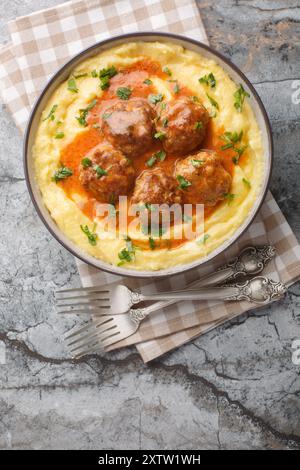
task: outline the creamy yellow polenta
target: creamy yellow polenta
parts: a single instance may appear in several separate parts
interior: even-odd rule
[[[205,233],[209,235],[203,244],[200,239],[189,241],[175,249],[137,250],[134,260],[123,266],[137,270],[158,270],[189,263],[206,255],[230,238],[246,219],[259,193],[263,178],[264,168],[264,154],[261,133],[248,100],[244,103],[242,113],[235,109],[233,95],[239,84],[234,83],[220,66],[213,61],[191,51],[170,43],[158,43],[132,42],[106,51],[83,62],[73,72],[74,77],[86,74],[76,80],[78,93],[69,91],[67,81],[59,86],[49,101],[42,115],[33,149],[37,181],[45,203],[52,217],[64,234],[85,252],[110,264],[117,265],[120,261],[118,254],[125,246],[124,239],[112,239],[108,233],[104,233],[98,220],[91,221],[80,209],[81,201],[75,196],[69,199],[60,185],[55,183],[52,178],[60,163],[60,153],[63,147],[74,139],[77,134],[85,131],[76,118],[80,109],[84,109],[96,97],[100,97],[102,92],[99,86],[99,78],[91,76],[91,71],[102,69],[113,65],[117,68],[123,68],[147,57],[160,63],[162,67],[167,66],[172,72],[172,77],[185,84],[203,103],[211,111],[212,105],[207,93],[219,104],[219,108],[213,120],[214,126],[231,132],[243,130],[244,139],[247,144],[247,157],[242,166],[235,166],[231,191],[236,197],[229,203],[225,200],[205,222]],[[92,229],[94,222],[98,223],[95,230],[99,237],[96,245],[92,246],[79,226],[87,225]],[[209,89],[199,82],[199,78],[212,72],[217,80],[217,86]],[[158,92],[163,93],[167,100],[171,98],[169,90],[163,80],[153,77],[153,82]],[[46,119],[54,105],[58,105],[55,111],[55,119]],[[251,184],[245,184],[245,180]]]

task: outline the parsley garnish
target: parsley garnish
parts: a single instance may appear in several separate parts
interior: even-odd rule
[[[161,110],[165,110],[167,106],[168,105],[164,102],[162,103],[161,103],[160,107],[161,105]]]
[[[108,174],[107,171],[100,166],[98,165],[96,165],[93,167],[97,175],[97,177],[98,179],[103,176],[106,176]]]
[[[155,104],[162,101],[163,99],[163,95],[160,93],[156,95],[154,94],[149,95],[148,100],[153,104]]]
[[[76,79],[82,78],[88,76],[88,73],[80,73],[76,75],[74,75],[75,80]]]
[[[120,261],[118,264],[118,266],[120,266],[127,262],[130,262],[134,260],[135,256],[135,247],[132,242],[130,238],[131,237],[125,237],[126,244],[126,248],[123,248],[118,254]]]
[[[249,180],[245,178],[242,179],[242,180],[245,185],[250,189],[251,188],[251,184]]]
[[[119,87],[116,93],[119,98],[123,100],[128,100],[132,92],[132,90],[130,88],[126,87]]]
[[[84,225],[80,225],[80,227],[83,232],[87,237],[89,242],[92,246],[94,246],[98,243],[97,242],[98,237],[96,233],[91,232],[87,225],[83,226]],[[95,230],[96,226],[94,226],[93,228],[93,232]]]
[[[146,162],[147,166],[151,167],[155,164],[158,159],[161,161],[164,161],[166,157],[166,152],[162,150],[160,150],[152,155],[148,161]]]
[[[199,79],[199,83],[208,85],[212,88],[214,88],[216,85],[216,80],[212,72],[207,75],[205,75]]]
[[[166,134],[164,133],[166,132],[162,132],[160,131],[154,134],[154,136],[155,139],[163,140],[164,139]]]
[[[109,118],[112,114],[112,112],[106,112],[102,115],[102,119],[105,120]]]
[[[196,130],[199,130],[203,128],[203,123],[201,121],[197,121],[194,126],[195,131]]]
[[[190,186],[191,186],[191,182],[190,182],[187,180],[181,175],[177,175],[176,178],[179,183],[179,188],[181,189],[185,189]]]
[[[169,68],[170,67],[164,66],[162,70],[163,70],[163,72],[170,76],[172,76],[172,73]]]
[[[75,79],[76,78],[72,77],[68,80],[68,90],[74,93],[78,93],[78,90]]]
[[[234,198],[235,200],[236,195],[232,193],[225,193],[223,194],[224,200],[225,198],[228,202],[228,204],[232,204],[230,203],[233,202]]]
[[[80,109],[79,112],[79,117],[76,117],[76,118],[81,126],[86,127],[87,125],[86,118],[88,114],[88,113],[97,103],[97,99],[95,99],[84,109]]]
[[[167,127],[168,125],[168,119],[167,118],[163,118],[162,121],[162,123],[163,127]]]
[[[192,159],[191,162],[194,167],[197,168],[203,165],[204,161],[205,160],[196,159]]]
[[[111,78],[117,74],[118,72],[114,66],[112,66],[105,69],[100,70],[99,74],[100,82],[100,88],[103,90],[107,89],[109,87],[109,83],[110,79]]]
[[[149,237],[149,245],[151,250],[154,250],[156,246],[155,240],[151,237]]]
[[[64,134],[65,136],[64,132],[59,132],[55,135],[55,139],[60,139],[64,138]]]
[[[239,133],[235,131],[233,132],[225,132],[221,139],[226,142],[222,147],[221,145],[221,150],[233,149],[236,153],[236,156],[233,157],[232,160],[234,164],[238,164],[239,160],[239,159],[247,147],[247,145],[244,145],[240,147],[238,147],[234,144],[241,142],[243,135],[243,131],[242,129]]]
[[[212,106],[218,110],[219,110],[219,106],[216,100],[213,98],[208,94],[206,94]]]
[[[91,75],[93,78],[97,78],[98,76],[98,74],[96,70],[92,70]]]
[[[88,157],[86,157],[82,159],[81,162],[82,166],[85,168],[87,168],[91,166],[92,164],[91,158],[90,160]]]
[[[234,107],[236,108],[238,112],[241,112],[243,107],[244,101],[246,97],[250,97],[250,93],[246,92],[242,85],[241,83],[240,86],[235,92],[233,95],[235,99],[234,103]]]
[[[197,241],[196,243],[200,245],[201,243],[201,245],[206,243],[207,239],[211,236],[209,234],[205,234],[202,238]]]
[[[149,79],[145,79],[143,83],[147,85],[152,85],[153,82]]]
[[[51,109],[48,115],[41,121],[45,121],[49,119],[50,121],[54,121],[55,117],[54,114],[56,110],[58,107],[58,105],[56,104],[54,104]]]
[[[56,182],[56,183],[67,178],[68,177],[73,175],[73,170],[66,167],[62,167],[58,170],[56,170],[52,178],[52,180]]]
[[[176,82],[174,86],[173,90],[175,94],[178,94],[180,90],[180,87],[178,83]]]

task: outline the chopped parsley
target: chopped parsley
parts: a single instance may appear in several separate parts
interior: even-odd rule
[[[250,189],[251,188],[251,184],[249,180],[245,178],[242,179],[242,180],[245,185]]]
[[[202,238],[197,241],[196,243],[200,245],[205,244],[208,239],[210,236],[209,234],[205,234]]]
[[[71,77],[68,81],[68,90],[74,93],[78,93],[78,89],[76,83],[76,81],[74,77]]]
[[[100,70],[99,74],[100,84],[100,88],[103,90],[107,89],[109,86],[109,82],[111,78],[115,76],[118,72],[116,68],[113,66]]]
[[[212,106],[218,110],[219,110],[219,106],[216,100],[208,94],[206,92],[207,97],[209,100]]]
[[[79,112],[79,117],[76,117],[76,118],[81,126],[86,127],[87,125],[86,119],[89,111],[97,104],[97,99],[95,99],[84,109],[80,109]]]
[[[203,129],[203,123],[201,121],[197,121],[194,126],[194,129],[197,130]]]
[[[157,103],[162,101],[163,100],[163,96],[160,92],[159,94],[153,94],[149,95],[148,99],[150,103],[154,104],[158,104]]]
[[[67,178],[68,177],[73,175],[73,170],[68,168],[69,167],[62,167],[58,170],[56,170],[52,178],[52,181],[55,181],[56,183]]]
[[[102,115],[102,119],[105,120],[109,118],[112,114],[112,112],[106,112]]]
[[[74,75],[74,78],[77,79],[85,77],[89,76],[88,75],[88,73],[86,73],[82,72],[84,73],[79,73],[76,75]]]
[[[91,166],[92,164],[91,158],[90,160],[88,157],[86,157],[82,159],[81,162],[82,166],[85,168],[87,168]]]
[[[164,103],[161,103],[160,107],[161,105],[161,110],[165,110],[167,106],[167,103],[163,102]]]
[[[116,93],[119,98],[123,100],[128,100],[131,94],[132,94],[132,90],[130,88],[126,87],[119,87]]]
[[[126,244],[126,248],[123,248],[118,254],[120,261],[118,264],[118,266],[120,266],[127,262],[130,262],[134,260],[135,256],[135,247],[132,242],[130,238],[131,237],[125,237]]]
[[[231,193],[225,193],[223,194],[224,200],[225,198],[228,202],[228,204],[231,204],[235,198],[236,196],[235,194]]]
[[[179,188],[181,189],[185,189],[190,186],[191,186],[191,182],[190,182],[187,180],[181,175],[177,175],[176,178],[179,183]]]
[[[246,97],[250,97],[250,93],[246,92],[242,85],[241,83],[240,86],[235,92],[233,95],[235,100],[234,102],[234,106],[238,112],[241,112],[243,107],[244,101]]]
[[[154,135],[154,138],[157,139],[162,140],[164,139],[166,134],[164,133],[166,132],[158,131],[160,132],[156,132]]]
[[[57,132],[55,136],[55,139],[60,139],[64,138],[65,135],[64,132]]]
[[[152,167],[157,161],[157,160],[164,161],[166,157],[166,152],[162,150],[160,150],[152,155],[149,160],[147,160],[146,164],[148,167]]]
[[[97,175],[97,177],[98,179],[102,177],[102,176],[106,176],[108,174],[107,171],[100,166],[98,165],[96,165],[93,167]]]
[[[198,168],[203,165],[204,161],[205,160],[196,159],[192,159],[191,161],[192,165],[196,168]]]
[[[170,67],[164,66],[162,70],[163,70],[163,72],[170,76],[172,76],[172,73],[169,68]]]
[[[98,76],[98,74],[96,70],[92,70],[91,75],[93,78],[97,78]]]
[[[243,145],[238,147],[236,144],[241,142],[241,141],[243,137],[243,131],[242,129],[239,133],[235,131],[233,132],[225,132],[221,138],[225,143],[222,147],[221,145],[221,150],[225,150],[230,149],[235,150],[236,154],[232,159],[233,163],[237,165],[239,161],[239,159],[247,147],[247,145]]]
[[[173,90],[175,94],[178,94],[180,90],[180,87],[178,83],[176,82],[174,86]]]
[[[213,74],[214,73],[210,73],[206,75],[205,75],[199,79],[199,83],[208,85],[212,88],[216,87],[216,80]]]
[[[149,78],[145,79],[143,83],[147,85],[152,85],[153,82],[149,79],[147,79]]]
[[[147,160],[146,165],[149,167],[151,167],[156,163],[157,159],[155,155],[153,155]]]
[[[80,227],[83,233],[87,236],[89,243],[93,246],[94,246],[98,243],[97,242],[98,237],[96,233],[94,233],[96,226],[95,224],[91,232],[87,225],[80,225]]]
[[[166,117],[162,119],[162,123],[163,127],[167,127],[168,125],[168,120]]]
[[[156,246],[155,240],[151,237],[149,237],[149,245],[151,250],[154,250]]]
[[[55,112],[58,107],[58,105],[56,104],[54,104],[51,109],[49,113],[42,121],[45,121],[49,119],[50,121],[54,121],[55,117],[54,112],[55,114]]]

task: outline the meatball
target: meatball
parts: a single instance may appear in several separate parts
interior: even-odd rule
[[[153,170],[146,170],[137,178],[131,202],[134,204],[164,204],[171,205],[175,203],[181,204],[182,196],[177,183],[173,177],[167,175],[160,169]]]
[[[232,180],[231,175],[227,172],[222,163],[222,159],[216,152],[212,151],[203,150],[184,159],[177,161],[175,171],[177,179],[182,189],[184,203],[197,204],[203,204],[207,206],[213,206],[219,201],[224,199],[224,194],[228,193],[231,185]]]
[[[133,98],[126,101],[120,101],[105,110],[104,117],[102,124],[102,131],[106,139],[115,147],[122,151],[127,157],[134,157],[148,150],[153,143],[153,137],[154,131],[153,127],[154,111],[151,105],[145,99],[139,98]]]
[[[204,139],[209,118],[208,112],[204,106],[198,102],[194,102],[191,98],[185,97],[179,99],[173,100],[167,103],[162,108],[161,103],[156,106],[159,113],[156,122],[156,131],[162,134],[162,144],[166,152],[181,155],[186,154],[198,148]]]
[[[91,150],[83,159],[79,167],[79,179],[82,185],[87,189],[92,192],[96,199],[104,203],[114,203],[119,195],[127,195],[133,186],[135,177],[135,172],[130,160],[119,151],[115,149],[108,143],[101,143]]]

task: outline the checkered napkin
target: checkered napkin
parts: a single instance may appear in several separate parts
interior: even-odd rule
[[[81,0],[62,4],[56,7],[14,20],[8,24],[12,40],[10,44],[0,49],[0,71],[1,89],[4,102],[10,110],[18,127],[23,131],[27,121],[32,104],[50,76],[55,72],[58,67],[84,48],[110,36],[141,30],[147,31],[151,30],[168,31],[188,36],[207,43],[207,39],[196,4],[190,0]],[[187,273],[159,281],[129,279],[105,273],[78,261],[79,272],[84,286],[126,283],[130,288],[140,289],[143,293],[177,289],[210,272],[236,255],[238,251],[247,245],[274,244],[277,250],[277,257],[267,266],[266,273],[275,280],[280,280],[290,285],[300,278],[300,246],[271,194],[269,193],[264,204],[252,225],[236,244],[207,266],[195,269]],[[246,302],[226,303],[218,301],[201,302],[185,301],[156,312],[143,321],[138,332],[129,338],[115,345],[112,349],[135,344],[144,361],[149,361],[174,348],[251,309],[253,305]]]

